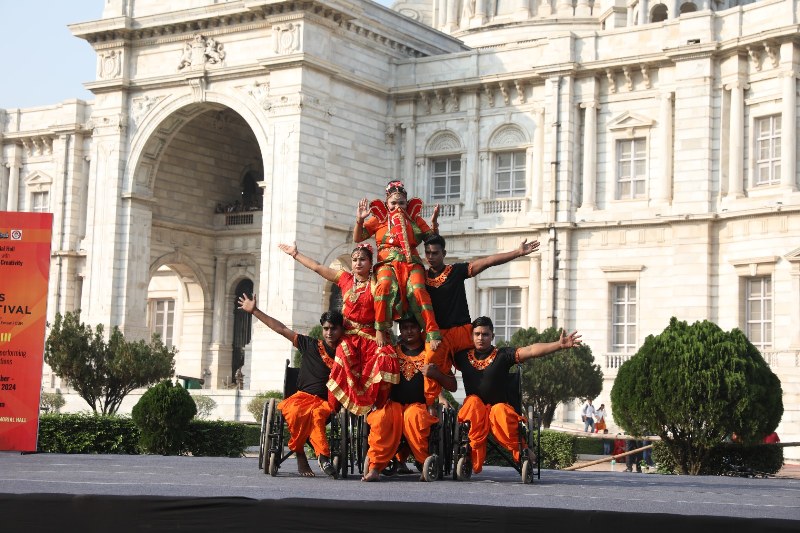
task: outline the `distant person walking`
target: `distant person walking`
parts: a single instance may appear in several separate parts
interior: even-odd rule
[[[594,418],[596,414],[595,408],[593,407],[591,399],[588,399],[582,410],[582,420],[584,423],[584,432],[587,432],[591,429],[592,432],[594,432]]]

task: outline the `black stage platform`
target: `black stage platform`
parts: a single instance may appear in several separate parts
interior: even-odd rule
[[[481,532],[540,531],[618,533],[634,528],[647,533],[667,531],[739,532],[800,531],[800,480],[669,476],[612,472],[569,472],[545,470],[533,485],[522,485],[513,468],[488,467],[469,482],[446,480],[422,484],[415,476],[399,476],[371,484],[359,482],[357,476],[344,480],[299,478],[290,459],[275,479],[258,471],[256,458],[239,459],[147,456],[21,454],[0,452],[0,528],[3,532],[82,531],[317,531],[387,532],[392,531]]]

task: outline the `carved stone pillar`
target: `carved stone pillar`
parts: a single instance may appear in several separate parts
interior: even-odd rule
[[[592,210],[596,208],[596,171],[597,123],[597,113],[598,103],[594,101],[582,103],[580,106],[585,109],[583,144],[583,196],[581,207]]]
[[[536,14],[537,16],[544,17],[551,15],[554,12],[550,3],[551,0],[538,0],[539,2],[538,9],[537,7]]]
[[[535,128],[533,140],[533,159],[532,172],[530,192],[531,196],[531,205],[532,209],[541,210],[542,206],[544,171],[544,128],[545,112],[544,108],[539,108],[534,111],[535,115]]]
[[[591,8],[588,0],[578,0],[575,9],[575,17],[586,17],[591,16]]]
[[[405,148],[405,153],[403,173],[403,179],[410,184],[412,184],[414,176],[416,157],[416,146],[415,123],[411,122],[406,122],[401,125],[404,132]]]
[[[478,190],[482,192],[485,198],[484,187],[480,184],[481,179],[486,177],[483,161],[479,161],[479,137],[480,133],[479,122],[480,111],[479,106],[480,98],[476,94],[473,100],[473,104],[468,111],[466,142],[466,153],[462,161],[462,169],[466,179],[464,200],[465,202],[464,215],[475,216],[477,211]]]
[[[459,4],[458,0],[447,0],[446,21],[444,26],[443,31],[449,33],[455,31],[457,27],[458,23],[458,8]]]
[[[9,171],[8,193],[7,197],[6,206],[6,211],[17,211],[18,207],[19,186],[19,182],[21,163],[21,148],[15,144],[10,161],[7,164]]]
[[[639,8],[637,25],[643,25],[648,23],[648,18],[649,4],[647,0],[639,0]]]
[[[485,288],[479,288],[479,308],[477,313],[475,313],[475,316],[488,316],[490,308],[489,295],[491,289]]]
[[[671,201],[672,191],[672,174],[674,153],[673,152],[673,92],[668,92],[661,95],[660,119],[661,133],[661,153],[663,158],[662,173],[661,179],[657,188],[654,192],[654,200],[657,202],[667,203]]]
[[[574,15],[574,9],[571,0],[557,0],[557,4],[556,9],[558,15],[563,16],[568,16],[570,17]]]
[[[796,109],[797,101],[797,78],[794,72],[783,72],[781,127],[781,174],[780,181],[781,187],[793,191],[797,190],[796,174],[797,170],[797,156],[795,149],[797,138],[797,113]]]
[[[529,288],[527,301],[523,300],[528,309],[526,327],[532,327],[541,328],[542,324],[540,323],[541,317],[540,307],[541,301],[541,258],[538,254],[530,257],[529,268]]]
[[[728,166],[728,196],[736,198],[743,197],[743,140],[744,107],[743,92],[746,87],[744,83],[738,80],[724,87],[731,92],[730,107],[730,120]]]

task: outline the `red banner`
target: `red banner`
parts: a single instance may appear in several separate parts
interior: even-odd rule
[[[46,319],[52,226],[52,213],[0,212],[0,450],[36,451]]]

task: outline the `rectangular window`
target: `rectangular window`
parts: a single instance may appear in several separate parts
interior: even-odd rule
[[[781,166],[781,115],[775,115],[757,119],[755,124],[756,136],[756,156],[755,185],[760,186],[776,184],[780,182]]]
[[[49,191],[41,191],[39,192],[35,192],[31,194],[31,203],[30,212],[36,212],[40,213],[49,212]]]
[[[755,277],[746,280],[746,296],[745,315],[747,336],[754,346],[762,350],[772,348],[772,289],[770,277]]]
[[[526,191],[525,188],[525,151],[497,153],[495,157],[495,189],[494,193],[496,198],[524,196]]]
[[[632,353],[636,351],[636,322],[637,288],[635,283],[619,283],[610,285],[611,299],[611,351],[621,353]]]
[[[150,328],[151,334],[158,334],[161,338],[162,342],[168,347],[173,346],[173,329],[175,309],[175,299],[158,299],[150,301],[151,321]]]
[[[617,145],[617,199],[626,199],[641,198],[645,196],[646,174],[646,139],[641,138],[626,140],[618,140]]]
[[[521,321],[522,315],[522,288],[496,288],[492,290],[492,317],[494,325],[494,332],[496,336],[496,340],[501,340],[510,341],[512,335],[522,327]]]
[[[449,202],[456,202],[460,200],[461,188],[461,161],[460,157],[437,159],[432,161],[431,174],[431,201],[448,203]]]

